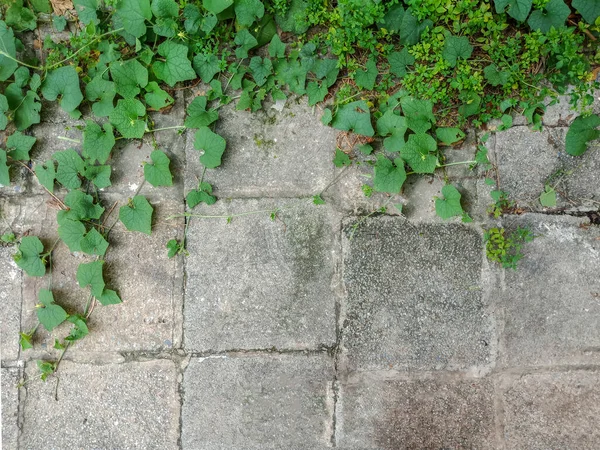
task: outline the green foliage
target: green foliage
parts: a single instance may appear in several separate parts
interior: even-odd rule
[[[101,296],[104,290],[105,284],[103,277],[102,270],[104,262],[102,261],[95,261],[88,263],[82,263],[78,266],[76,277],[80,287],[84,288],[90,285],[92,294],[95,298]]]
[[[27,236],[22,238],[20,243],[17,249],[17,253],[13,254],[13,259],[17,265],[22,269],[30,276],[40,277],[44,276],[46,270],[44,257],[40,254],[43,252],[44,247],[38,237],[34,236]]]
[[[226,147],[226,142],[222,137],[212,131],[207,127],[199,127],[199,128],[195,135],[194,148],[202,153],[200,157],[200,161],[206,168],[217,168],[221,163],[221,159]]]
[[[555,207],[557,203],[556,193],[555,189],[548,185],[545,186],[545,191],[540,195],[539,200],[542,206],[547,207]]]
[[[80,114],[76,109],[84,98],[79,86],[79,76],[73,66],[65,66],[48,73],[42,85],[42,93],[45,99],[52,101],[57,99],[62,108],[74,118],[78,118]]]
[[[373,186],[376,191],[395,194],[399,193],[407,177],[404,166],[404,161],[400,158],[396,158],[393,163],[388,159],[380,155],[374,169],[374,175]]]
[[[149,182],[153,186],[170,186],[173,184],[172,180],[172,176],[169,168],[170,160],[165,153],[159,150],[155,150],[150,155],[152,162],[144,165],[144,174],[145,180]]]
[[[441,192],[444,198],[435,198],[435,209],[438,216],[444,220],[446,220],[456,216],[461,216],[464,223],[465,222],[471,222],[472,220],[463,209],[460,202],[461,196],[460,192],[453,186],[448,184],[443,187]]]
[[[43,326],[49,331],[51,331],[66,320],[69,317],[65,310],[54,302],[54,298],[52,292],[46,289],[41,289],[39,292],[39,304],[35,306],[38,319]]]
[[[594,114],[587,117],[581,116],[575,119],[569,128],[566,136],[565,149],[568,154],[575,156],[580,156],[586,151],[589,142],[600,137],[600,130],[597,129],[600,124],[600,116]]]
[[[334,165],[339,168],[342,167],[351,165],[351,161],[349,156],[337,147],[335,154],[335,156],[333,160]]]
[[[374,130],[371,123],[370,113],[370,109],[365,101],[356,101],[339,107],[332,121],[331,125],[337,129],[347,131],[352,131],[357,134],[368,136],[374,136]]]
[[[213,187],[208,183],[204,182],[200,182],[198,188],[190,191],[186,197],[186,203],[189,208],[193,208],[201,203],[205,203],[207,205],[211,205],[216,202],[216,198],[212,194]]]
[[[158,54],[165,58],[165,61],[160,60],[153,62],[153,71],[159,80],[163,80],[170,86],[174,86],[177,82],[189,80],[196,78],[196,74],[187,56],[188,48],[184,45],[177,44],[171,41],[166,41],[158,47]]]
[[[138,231],[150,235],[151,233],[151,222],[154,209],[144,196],[137,195],[130,199],[129,198],[128,204],[121,207],[119,211],[119,218],[128,231]]]
[[[511,268],[516,270],[517,264],[524,256],[522,252],[523,243],[531,242],[534,238],[533,233],[527,228],[518,227],[515,231],[508,233],[505,228],[492,228],[486,231],[484,235],[484,239],[486,244],[486,254],[489,260],[500,264],[504,268]]]

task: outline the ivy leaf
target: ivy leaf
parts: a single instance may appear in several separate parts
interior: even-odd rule
[[[508,82],[510,77],[510,73],[505,71],[500,71],[495,64],[490,64],[484,68],[483,72],[486,79],[492,86],[500,86],[498,85],[505,86]]]
[[[571,125],[566,135],[565,145],[565,149],[567,153],[573,156],[580,156],[586,151],[588,142],[600,138],[600,130],[595,129],[600,125],[600,116],[595,114],[587,117],[577,117]]]
[[[86,99],[94,103],[92,105],[93,114],[99,117],[107,117],[114,108],[113,101],[116,94],[116,88],[114,82],[102,79],[102,75],[97,75],[86,85],[85,90]]]
[[[240,25],[248,27],[252,25],[255,21],[261,19],[264,14],[264,7],[263,3],[259,0],[234,0],[234,8],[237,20]]]
[[[73,190],[65,196],[64,202],[69,208],[69,209],[64,216],[72,220],[82,220],[99,219],[104,211],[103,207],[93,202],[93,197],[79,190]]]
[[[8,119],[5,114],[9,109],[9,107],[7,99],[4,95],[0,94],[0,130],[5,130],[8,123]],[[0,63],[0,69],[1,67],[1,61]]]
[[[7,26],[5,22],[0,21],[0,51],[13,58],[16,58],[16,48],[13,30]],[[5,81],[13,74],[18,67],[18,63],[14,60],[4,55],[0,54],[0,81]]]
[[[414,64],[415,60],[414,56],[411,55],[405,46],[400,52],[392,52],[388,58],[388,62],[390,65],[390,70],[393,74],[399,78],[401,78],[405,76],[407,72],[406,67]]]
[[[203,82],[208,83],[213,79],[215,75],[221,71],[220,66],[220,59],[216,55],[212,54],[206,54],[200,53],[195,56],[193,60],[193,67],[195,71],[202,80]]]
[[[455,216],[463,216],[464,212],[460,202],[461,196],[460,192],[452,185],[448,184],[443,187],[441,192],[444,198],[436,198],[435,203],[436,214],[444,220],[448,219]]]
[[[252,75],[258,86],[264,85],[267,80],[267,78],[272,72],[272,64],[269,58],[261,58],[260,56],[256,56],[251,59],[249,66]]]
[[[146,21],[150,21],[152,18],[152,12],[149,0],[118,0],[115,7],[115,14],[121,21],[126,31],[138,39],[146,33]]]
[[[33,348],[32,339],[32,335],[21,332],[19,333],[20,337],[20,341],[19,344],[22,350],[25,350]]]
[[[83,156],[89,159],[92,164],[96,161],[103,165],[108,159],[115,142],[112,125],[105,123],[102,129],[99,125],[92,121],[86,121],[86,126],[83,132],[83,143],[82,152]]]
[[[256,39],[248,30],[244,28],[237,32],[234,43],[239,46],[235,51],[235,54],[238,59],[242,59],[248,57],[248,51],[258,45],[258,41]]]
[[[323,59],[318,59],[312,69],[318,79],[325,79],[327,88],[328,87],[332,86],[337,80],[338,75],[340,70],[337,66],[337,60],[329,58],[325,58]]]
[[[187,194],[186,198],[186,202],[188,207],[193,208],[199,204],[204,203],[208,205],[212,205],[216,202],[216,198],[212,195],[212,187],[209,183],[201,182],[198,189],[192,190]]]
[[[465,138],[465,133],[457,128],[453,128],[445,127],[443,128],[436,128],[436,136],[439,142],[440,142],[444,145],[451,145]]]
[[[89,286],[91,287],[91,292],[94,297],[98,297],[102,295],[105,285],[102,272],[104,261],[94,261],[89,263],[83,263],[79,264],[76,275],[76,278],[81,288]]]
[[[112,185],[111,184],[110,178],[112,171],[111,166],[107,165],[101,165],[97,166],[86,166],[84,173],[85,178],[91,181],[98,189],[102,189]]]
[[[80,243],[81,251],[87,254],[94,255],[103,256],[106,252],[109,245],[102,235],[102,234],[97,231],[96,228],[93,228],[81,239]]]
[[[39,163],[34,166],[34,170],[37,178],[41,185],[45,187],[50,193],[53,193],[54,186],[54,182],[56,174],[54,163],[51,159],[42,164]]]
[[[81,242],[85,235],[86,231],[85,225],[79,221],[71,219],[67,211],[61,211],[57,214],[58,230],[58,234],[60,238],[68,247],[71,252],[77,252],[81,251]]]
[[[145,89],[146,93],[144,99],[147,105],[151,108],[155,110],[159,110],[168,106],[174,103],[174,99],[166,91],[162,90],[156,82],[152,81],[153,82],[149,82]]]
[[[110,73],[115,85],[116,92],[127,99],[136,97],[140,92],[148,83],[148,71],[140,62],[135,59],[132,59],[127,61],[116,61],[110,64]]]
[[[402,20],[405,13],[405,8],[401,4],[391,5],[388,10],[384,16],[381,23],[381,27],[391,32],[399,32],[401,28],[402,24]]]
[[[410,135],[406,144],[402,152],[403,159],[408,163],[415,173],[433,173],[437,165],[438,161],[437,158],[430,153],[436,151],[437,147],[435,139],[424,133]]]
[[[540,30],[541,32],[546,33],[553,27],[558,28],[564,25],[571,12],[570,8],[567,6],[563,0],[550,0],[542,10],[536,10],[532,12],[528,20],[529,26],[534,30]]]
[[[17,250],[17,253],[12,256],[16,264],[30,276],[43,277],[46,271],[45,264],[40,255],[43,250],[43,245],[37,236],[27,236],[22,238]]]
[[[151,223],[153,208],[144,196],[138,195],[129,200],[128,204],[121,207],[119,213],[119,218],[128,231],[138,231],[150,235],[151,233]]]
[[[586,22],[590,24],[594,24],[599,16],[600,18],[600,0],[572,0],[572,6],[579,12]]]
[[[362,100],[349,103],[340,107],[334,117],[331,124],[333,128],[346,131],[352,131],[357,134],[361,135],[370,136],[374,136],[374,130],[371,123],[370,112],[369,108],[366,102]]]
[[[463,96],[461,96],[464,103],[459,106],[458,110],[459,114],[465,117],[470,117],[478,112],[481,104],[481,97],[477,93],[473,92],[468,92]]]
[[[32,5],[36,12],[40,12],[42,13],[49,14],[53,11],[48,0],[30,0],[31,5]]]
[[[184,123],[187,128],[196,128],[205,127],[216,121],[218,119],[219,115],[218,111],[213,109],[206,111],[207,99],[205,96],[197,96],[190,104],[186,110],[188,115],[186,118]]]
[[[5,151],[1,150],[0,151],[0,185],[6,186],[10,185],[9,169],[7,163],[7,155]]]
[[[115,109],[110,113],[109,120],[124,138],[142,138],[144,134],[146,126],[146,122],[138,118],[145,116],[146,110],[143,104],[139,101],[135,99],[122,99],[117,102]]]
[[[386,113],[377,120],[377,135],[384,136],[392,135],[384,140],[384,146],[388,152],[396,152],[402,150],[405,144],[405,140],[404,137],[408,127],[406,118],[395,114],[391,109],[386,111]]]
[[[401,188],[407,177],[402,158],[396,158],[393,163],[385,157],[379,156],[374,169],[374,188],[376,191],[394,194],[400,193]]]
[[[102,295],[95,298],[104,306],[108,306],[110,305],[122,303],[122,301],[118,295],[114,290],[106,289],[102,292]]]
[[[65,341],[72,342],[79,340],[90,334],[86,323],[86,319],[82,316],[78,315],[73,315],[68,317],[68,321],[74,325],[69,334],[65,339]]]
[[[472,45],[469,43],[469,39],[465,36],[460,37],[454,36],[448,36],[445,40],[442,56],[448,63],[451,67],[455,67],[459,58],[467,59],[471,56],[473,49]]]
[[[68,189],[78,189],[81,185],[81,181],[78,175],[84,175],[84,163],[78,153],[71,149],[66,150],[53,153],[53,157],[58,163],[58,167],[56,173],[56,180]]]
[[[377,65],[374,59],[369,59],[366,65],[366,70],[357,70],[354,77],[356,83],[359,88],[369,90],[373,90],[378,73]]]
[[[35,143],[36,142],[36,138],[32,136],[27,136],[18,131],[9,136],[6,143],[7,149],[9,149],[8,156],[15,160],[26,161],[30,160],[29,152]]]
[[[336,148],[335,156],[333,160],[334,165],[339,168],[351,165],[351,161],[349,156],[340,149]]]
[[[226,9],[230,6],[235,2],[232,0],[203,0],[203,7],[209,11],[216,15],[220,13]]]
[[[151,10],[155,17],[160,18],[178,17],[179,13],[179,7],[177,3],[173,0],[152,0],[151,6]]]
[[[418,43],[423,32],[426,28],[431,28],[433,24],[431,20],[427,19],[419,23],[418,19],[412,13],[412,8],[408,8],[402,16],[399,31],[400,42],[406,45],[414,45]]]
[[[322,195],[318,194],[313,196],[313,203],[316,205],[321,205],[325,204],[325,202],[321,196]]]
[[[86,26],[93,22],[98,25],[99,21],[97,17],[96,11],[98,7],[97,0],[72,0],[79,19]]]
[[[557,200],[556,191],[551,186],[545,185],[545,191],[540,195],[539,200],[543,207],[555,207],[557,204]]]
[[[508,7],[507,13],[516,20],[520,22],[524,22],[527,18],[531,9],[532,5],[532,0],[494,0],[497,13],[501,13],[505,12],[506,8]]]
[[[40,97],[33,91],[29,90],[24,97],[19,94],[19,101],[13,113],[14,115],[13,120],[18,130],[24,130],[34,124],[40,123],[40,117],[39,112],[41,109]]]
[[[225,149],[226,145],[225,139],[224,139],[219,135],[213,132],[207,127],[200,127],[195,134],[194,148],[204,152],[200,157],[200,161],[206,168],[217,168],[221,163],[221,159]]]
[[[272,58],[285,58],[285,53],[286,47],[277,34],[275,34],[271,40],[268,48],[269,56]]]
[[[168,85],[172,87],[178,82],[189,80],[196,78],[196,74],[187,55],[188,53],[188,47],[184,45],[178,44],[172,41],[166,41],[158,46],[158,53],[166,59],[164,62],[159,60],[153,63],[153,71],[159,80],[165,81]]]
[[[13,3],[6,11],[5,16],[6,24],[10,26],[18,32],[26,30],[35,30],[37,23],[36,16],[29,8],[23,7],[23,0],[15,0],[7,4]]]
[[[328,91],[327,85],[324,83],[319,83],[312,81],[307,84],[306,92],[308,96],[308,105],[313,106],[320,102],[324,100],[327,95]]]
[[[79,114],[74,112],[84,98],[79,85],[79,77],[74,66],[64,66],[49,72],[42,85],[42,93],[45,99],[52,101],[56,100],[60,95],[59,103],[63,110],[78,118]]]
[[[152,162],[144,165],[144,174],[145,180],[149,182],[153,186],[170,186],[173,184],[172,180],[172,176],[169,168],[170,160],[165,153],[159,150],[154,150],[150,155]]]
[[[46,289],[40,289],[39,294],[39,300],[40,304],[36,306],[36,311],[39,322],[45,327],[47,331],[51,331],[67,319],[68,315],[62,307],[54,303],[53,295],[51,291]]]
[[[429,100],[422,100],[407,96],[400,99],[400,103],[409,128],[416,133],[424,133],[431,128],[431,124],[435,122],[435,117],[433,114],[433,103]]]

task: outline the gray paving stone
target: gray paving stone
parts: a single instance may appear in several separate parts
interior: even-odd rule
[[[343,347],[349,370],[395,369],[400,370],[462,370],[490,364],[490,345],[493,323],[484,303],[484,286],[481,279],[482,257],[481,236],[473,229],[459,224],[437,225],[432,224],[412,225],[404,219],[384,216],[345,222],[344,253],[344,278],[347,295],[346,308],[343,312]],[[358,227],[353,231],[352,225],[357,223]]]
[[[56,377],[49,378],[47,382],[33,381],[27,385],[27,393],[24,405],[24,430],[20,441],[21,447],[29,449],[66,448],[118,448],[177,449],[180,409],[176,365],[167,359],[147,362],[134,362],[123,364],[87,365],[63,361],[59,368],[60,381],[56,387]],[[32,362],[27,369],[28,376],[35,376],[37,368]]]
[[[188,231],[188,249],[191,255],[186,258],[185,345],[188,351],[221,351],[235,349],[261,349],[275,347],[279,349],[313,349],[334,344],[336,327],[335,317],[339,224],[338,215],[327,205],[314,205],[311,199],[241,200],[221,201],[209,207],[197,207],[193,213],[223,216],[219,219],[206,219],[192,218]],[[281,208],[275,220],[269,219],[270,211]],[[225,218],[236,213],[244,216],[234,218],[229,225]]]
[[[529,214],[516,218],[511,218],[511,227],[528,226],[539,237],[523,247],[524,258],[520,261],[517,271],[506,270],[502,290],[494,294],[504,311],[504,328],[501,336],[499,362],[500,366],[543,366],[571,364],[589,364],[600,361],[600,298],[600,280],[597,273],[600,262],[600,232],[597,227],[581,228],[581,224],[588,222],[586,218]]]
[[[16,252],[15,247],[6,247],[0,246],[0,302],[2,309],[0,324],[0,353],[3,362],[17,360],[19,355],[19,338],[22,296],[21,290],[22,276],[22,272],[12,260],[12,255]]]
[[[340,387],[336,421],[336,446],[345,449],[367,448],[372,449],[448,449],[452,448],[477,449],[497,449],[494,412],[494,385],[489,379],[423,376],[419,379],[407,379],[387,374],[363,372],[352,376]]]
[[[550,449],[587,449],[596,448],[600,439],[600,430],[597,425],[600,412],[600,378],[597,372],[574,371],[563,373],[545,373],[518,375],[513,376],[507,375],[501,377],[502,401],[504,412],[504,434],[506,450],[520,449],[535,450]]]
[[[317,114],[302,101],[298,103],[293,99],[289,99],[286,106],[280,114],[274,110],[252,113],[245,111],[235,111],[233,104],[219,109],[220,118],[215,131],[224,137],[227,143],[222,166],[207,170],[203,180],[212,183],[221,197],[294,197],[311,196],[319,193],[333,180],[334,166],[332,162],[336,146],[337,131],[322,125]],[[198,179],[202,176],[203,168],[199,162],[199,152],[193,148],[195,130],[189,130],[186,147],[187,159],[186,190],[196,188]]]
[[[17,449],[19,431],[18,424],[18,413],[19,391],[16,387],[20,380],[21,376],[21,370],[17,368],[1,368],[1,393],[2,415],[2,448],[7,449]]]
[[[184,375],[184,399],[182,413],[182,448],[187,449],[305,448],[309,449],[331,446],[333,415],[333,361],[326,354],[308,355],[245,355],[238,357],[206,358],[192,359]]]

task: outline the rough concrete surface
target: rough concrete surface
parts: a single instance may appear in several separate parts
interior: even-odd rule
[[[19,427],[18,423],[19,419],[18,413],[19,403],[19,392],[15,387],[20,382],[21,376],[21,369],[17,368],[0,368],[1,386],[1,402],[2,406],[1,410],[2,424],[2,448],[7,449],[13,449],[18,447],[18,437]]]

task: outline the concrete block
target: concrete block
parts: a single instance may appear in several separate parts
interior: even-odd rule
[[[14,449],[18,448],[19,429],[18,424],[19,418],[18,414],[19,398],[19,390],[17,386],[21,378],[21,369],[15,368],[1,368],[1,389],[2,419],[2,448],[7,449]]]
[[[2,311],[0,325],[0,353],[3,362],[17,360],[19,356],[19,337],[22,299],[22,271],[16,265],[12,259],[12,255],[17,251],[14,246],[6,247],[0,246],[0,303],[2,306]]]

